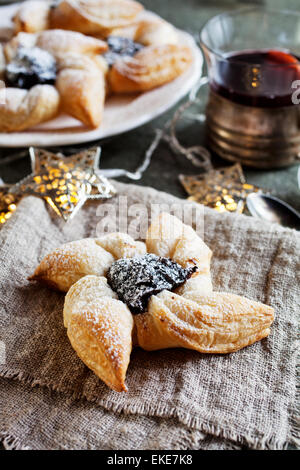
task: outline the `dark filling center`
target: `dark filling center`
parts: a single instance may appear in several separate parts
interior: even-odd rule
[[[123,258],[114,262],[107,273],[107,279],[110,286],[118,295],[119,299],[126,303],[132,313],[136,314],[144,312],[146,310],[149,298],[165,289],[172,290],[184,283],[196,270],[196,266],[186,268],[182,268],[179,264],[169,259],[152,254],[148,254],[141,256],[137,256],[133,258]]]
[[[56,62],[53,56],[49,53],[37,47],[29,48],[20,47],[17,52],[16,57],[6,66],[5,77],[8,85],[19,88],[28,89],[38,84],[54,84],[56,77]]]
[[[139,51],[143,48],[143,45],[135,42],[131,39],[117,36],[109,36],[107,40],[108,48],[109,46],[109,51],[104,54],[104,56],[109,66],[112,66],[115,62],[120,56],[127,56],[131,57],[135,55]]]

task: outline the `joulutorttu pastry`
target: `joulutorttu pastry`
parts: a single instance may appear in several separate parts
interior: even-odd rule
[[[21,32],[34,33],[51,29],[65,29],[105,38],[112,35],[123,37],[128,37],[144,45],[172,44],[177,43],[177,35],[174,27],[167,22],[158,17],[145,14],[143,7],[140,3],[129,0],[63,0],[52,4],[44,1],[29,0],[22,3],[14,18],[15,29],[16,33]]]
[[[0,105],[0,131],[20,131],[49,120],[57,115],[60,111],[64,111],[90,127],[98,127],[101,122],[104,105],[105,93],[105,78],[103,68],[97,58],[97,54],[105,52],[108,48],[106,43],[96,38],[88,37],[76,32],[56,30],[33,34],[27,33],[20,33],[4,46],[4,53],[6,64],[5,77],[7,85],[5,102]]]
[[[22,3],[13,19],[15,31],[14,37],[0,48],[0,78],[5,82],[7,93],[6,101],[0,105],[0,132],[23,131],[52,119],[63,113],[67,114],[78,120],[88,128],[98,128],[102,122],[105,101],[111,94],[130,93],[142,93],[163,85],[175,79],[186,71],[192,63],[193,57],[190,48],[179,43],[176,29],[169,23],[153,14],[145,11],[140,3],[130,0],[63,0],[53,3],[46,1],[30,0]]]
[[[138,2],[131,0],[63,0],[50,10],[50,25],[55,28],[69,29],[87,34],[97,34],[106,37],[110,35],[115,28],[126,26],[134,22],[138,14],[143,10],[143,6]]]
[[[66,29],[92,35],[101,35],[106,38],[116,28],[127,26],[133,23],[143,8],[141,4],[132,0],[62,0],[58,2],[43,2],[31,0],[24,3],[17,12],[14,18],[16,31],[37,32],[47,29]]]
[[[155,87],[160,86],[173,80],[187,70],[192,61],[191,51],[188,47],[169,44],[170,45],[162,45],[145,47],[134,55],[134,57],[127,57],[118,59],[111,67],[108,78],[110,89],[115,93],[122,93],[141,92],[149,90]]]
[[[269,335],[274,316],[273,308],[234,294],[213,291],[210,269],[211,251],[193,229],[169,214],[163,213],[149,226],[145,243],[133,240],[128,234],[112,233],[100,238],[75,241],[58,248],[43,259],[30,279],[41,282],[67,293],[63,313],[67,334],[74,349],[85,364],[112,389],[118,391],[126,391],[125,379],[132,346],[138,346],[148,351],[160,349],[182,347],[205,353],[231,353],[262,339]]]

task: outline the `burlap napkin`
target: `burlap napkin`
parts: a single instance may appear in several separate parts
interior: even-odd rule
[[[4,431],[0,432],[0,436],[6,449],[69,450],[144,450],[148,449],[195,450],[239,450],[240,446],[235,443],[187,427],[174,418],[163,418],[152,416],[118,413],[113,412],[85,400],[72,400],[56,392],[50,391],[43,387],[34,387],[15,381],[0,378],[0,399],[3,410],[1,418]]]
[[[23,200],[14,216],[0,231],[0,311],[0,339],[6,348],[6,361],[0,368],[1,375],[7,379],[13,378],[25,384],[41,386],[61,393],[57,398],[58,408],[52,405],[52,412],[58,415],[54,421],[61,430],[61,448],[106,448],[99,440],[99,414],[107,416],[107,424],[115,420],[120,424],[124,416],[115,414],[123,412],[132,416],[124,423],[134,432],[143,429],[144,435],[149,435],[160,427],[162,448],[168,447],[168,434],[174,425],[174,436],[170,437],[169,444],[176,447],[176,432],[181,432],[180,446],[192,447],[193,440],[201,442],[201,432],[255,448],[282,448],[297,437],[295,403],[296,381],[295,371],[297,346],[296,342],[297,316],[299,308],[299,258],[300,238],[298,233],[275,225],[264,225],[259,221],[248,217],[219,214],[211,210],[204,210],[204,239],[214,252],[212,267],[215,290],[232,291],[272,305],[276,311],[276,319],[269,338],[232,355],[210,356],[186,350],[167,350],[150,353],[140,350],[133,351],[127,378],[129,392],[120,394],[111,391],[84,366],[70,346],[62,322],[63,295],[28,282],[27,277],[46,253],[66,241],[89,236],[96,236],[106,208],[120,213],[119,224],[124,225],[125,211],[121,204],[127,204],[130,225],[138,208],[146,207],[149,216],[151,204],[164,204],[163,211],[187,203],[164,193],[132,185],[116,184],[120,195],[104,205],[88,203],[69,224],[65,224],[52,218],[43,201],[30,197]],[[45,448],[42,431],[33,443],[28,432],[28,447]],[[138,448],[128,433],[127,445],[115,439],[115,448]],[[20,400],[19,420],[15,420],[12,428],[25,426],[22,412],[25,406]],[[83,415],[89,426],[89,434],[77,434]],[[14,436],[7,427],[7,404],[5,422],[0,423],[2,436]],[[12,381],[3,380],[2,385],[3,394],[7,394]],[[51,441],[48,433],[48,448],[57,448],[57,437]],[[190,203],[201,219],[203,207]],[[28,424],[38,419],[25,411]],[[41,425],[45,426],[45,413],[39,415]],[[72,421],[71,431],[64,433],[68,421]],[[75,399],[80,400],[71,408],[65,409]],[[13,388],[15,396],[19,396],[17,389]],[[144,445],[154,445],[151,437],[149,443]],[[202,447],[196,443],[193,448]],[[54,424],[50,418],[49,426]]]

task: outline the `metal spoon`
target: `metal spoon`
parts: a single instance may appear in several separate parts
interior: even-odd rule
[[[252,216],[258,217],[273,223],[275,222],[288,227],[300,230],[300,214],[296,210],[286,203],[279,199],[275,197],[260,193],[252,193],[247,196],[246,202],[248,209]]]

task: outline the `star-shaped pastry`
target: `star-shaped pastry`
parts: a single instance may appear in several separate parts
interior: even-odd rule
[[[225,354],[237,351],[268,336],[274,317],[274,308],[232,293],[214,292],[210,267],[212,252],[190,225],[183,224],[179,219],[167,213],[161,213],[150,225],[146,234],[145,242],[135,240],[126,233],[119,232],[109,233],[97,238],[88,238],[67,243],[44,257],[29,280],[38,282],[66,293],[63,315],[68,338],[81,360],[112,389],[119,392],[127,390],[125,378],[133,347],[138,346],[147,351],[181,347],[207,354]]]
[[[12,188],[13,193],[25,195],[34,195],[45,199],[58,215],[62,216],[66,221],[73,217],[87,199],[107,199],[116,194],[116,190],[112,185],[99,171],[99,163],[101,151],[100,147],[92,148],[71,156],[67,157],[60,153],[55,154],[45,150],[30,147],[29,151],[31,160],[32,174],[23,179]]]

